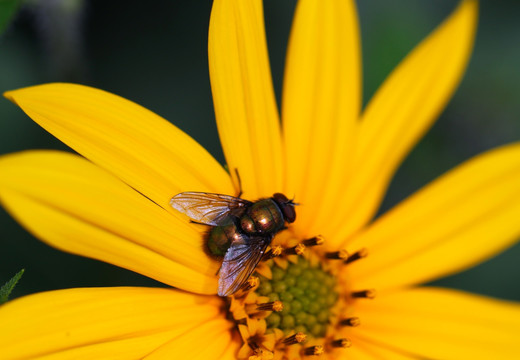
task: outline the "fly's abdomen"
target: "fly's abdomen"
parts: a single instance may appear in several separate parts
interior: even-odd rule
[[[220,226],[213,227],[209,232],[207,236],[207,240],[206,244],[208,252],[212,255],[216,257],[223,257],[226,253],[232,242],[244,243],[247,241],[246,236],[238,231],[237,226],[233,223],[228,224]]]

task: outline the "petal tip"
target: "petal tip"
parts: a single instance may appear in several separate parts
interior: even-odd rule
[[[3,94],[4,97],[16,105],[20,106],[19,101],[22,95],[26,93],[31,89],[38,86],[42,86],[40,85],[36,85],[34,86],[22,87],[22,88],[11,90],[5,91]]]
[[[3,95],[5,98],[14,103],[16,103],[14,97],[13,93],[17,90],[10,90],[5,92],[4,91]]]
[[[462,0],[458,7],[458,11],[459,9],[461,13],[462,12],[466,13],[466,16],[471,16],[472,20],[476,22],[478,16],[479,2],[478,0]]]

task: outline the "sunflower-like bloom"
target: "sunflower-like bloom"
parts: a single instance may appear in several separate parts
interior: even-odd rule
[[[195,141],[162,118],[129,101],[100,90],[72,84],[48,84],[9,92],[5,95],[38,123],[84,157],[56,151],[28,151],[0,158],[0,199],[9,212],[34,235],[58,249],[115,264],[163,282],[171,288],[83,288],[47,292],[16,299],[0,308],[0,350],[2,359],[292,359],[318,355],[331,359],[461,359],[520,359],[520,307],[515,304],[451,290],[417,285],[468,268],[510,246],[520,235],[520,146],[515,144],[489,151],[448,172],[376,220],[372,220],[393,174],[405,155],[431,125],[458,84],[470,54],[476,26],[477,2],[466,0],[396,68],[361,113],[360,48],[356,10],[353,1],[299,0],[288,50],[280,123],[271,82],[260,0],[214,0],[209,33],[209,66],[218,128],[230,174]],[[204,240],[209,227],[194,223],[170,206],[170,199],[177,193],[192,191],[238,195],[238,172],[244,198],[253,201],[280,192],[295,198],[297,218],[276,236],[255,273],[239,291],[225,299],[216,295],[220,261],[206,254]]]

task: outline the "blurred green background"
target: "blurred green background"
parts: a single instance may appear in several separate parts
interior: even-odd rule
[[[211,1],[149,1],[145,2],[111,1],[50,0],[23,2],[7,29],[0,37],[0,91],[46,82],[71,81],[98,87],[132,100],[158,113],[192,136],[223,162],[213,113],[207,65],[207,35]],[[415,149],[398,171],[382,208],[387,209],[455,165],[485,150],[520,139],[520,24],[520,1],[481,1],[479,28],[473,56],[462,84],[434,127]],[[82,286],[157,285],[154,281],[110,265],[57,251],[34,239],[1,208],[0,213],[0,283],[4,283],[20,269],[26,268],[25,274],[14,292],[13,297],[44,290]],[[365,103],[400,59],[450,13],[458,1],[366,0],[358,2],[363,43],[364,99]],[[504,253],[470,270],[434,283],[507,299],[520,300],[520,246],[516,246]],[[7,100],[0,99],[0,154],[29,149],[68,149],[43,130]],[[265,14],[273,77],[279,101],[283,74],[285,52],[295,0],[266,0]]]

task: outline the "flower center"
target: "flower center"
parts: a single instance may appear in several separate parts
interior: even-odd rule
[[[257,267],[254,275],[232,296],[228,298],[230,315],[234,319],[244,344],[238,352],[238,359],[297,359],[329,353],[334,357],[343,355],[334,353],[350,346],[349,335],[353,328],[360,325],[360,319],[356,316],[355,305],[357,301],[373,298],[375,294],[374,290],[353,289],[346,275],[346,269],[349,264],[366,256],[367,252],[363,249],[350,255],[345,251],[325,252],[320,246],[324,240],[320,237],[304,240],[294,239],[289,232],[283,232],[273,240],[271,247]]]
[[[273,312],[266,317],[267,329],[281,329],[287,335],[293,332],[300,332],[317,337],[324,337],[328,325],[331,323],[331,312],[338,299],[337,284],[336,278],[331,274],[323,270],[320,264],[312,265],[305,257],[298,257],[297,263],[289,263],[285,269],[273,261],[267,263],[272,273],[272,280],[260,275],[260,284],[256,291],[259,295],[268,297],[270,301],[282,301],[284,309],[280,312]]]

